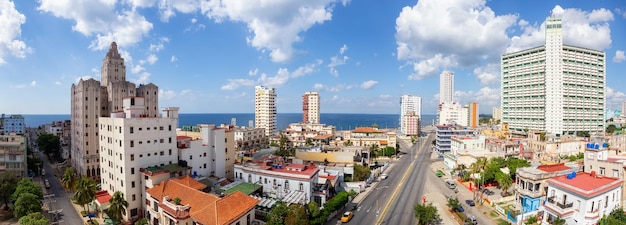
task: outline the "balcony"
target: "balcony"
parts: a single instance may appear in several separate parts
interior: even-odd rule
[[[599,218],[600,216],[599,211],[600,210],[596,209],[592,211],[587,211],[585,214],[585,218],[588,219],[592,219]]]
[[[567,209],[573,207],[573,202],[562,204],[564,203],[557,202],[556,205],[562,209]]]
[[[555,196],[551,197],[547,198],[547,203],[545,204],[546,208],[547,208],[558,213],[562,215],[568,214],[574,212],[573,203],[574,202],[570,202],[564,203],[563,203],[562,199],[561,201],[557,200]]]

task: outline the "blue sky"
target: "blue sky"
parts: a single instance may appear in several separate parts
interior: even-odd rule
[[[528,1],[432,0],[409,1],[353,0],[106,0],[56,0],[18,1],[0,0],[0,63],[0,112],[28,114],[70,114],[70,85],[82,78],[92,77],[99,80],[101,63],[111,41],[116,41],[127,63],[127,80],[139,83],[153,82],[160,87],[160,106],[180,106],[182,113],[252,113],[254,109],[254,84],[277,88],[279,113],[301,112],[301,95],[307,91],[320,91],[322,113],[399,113],[399,95],[408,94],[423,97],[423,114],[435,114],[438,101],[439,75],[444,69],[455,72],[455,99],[464,104],[471,101],[479,101],[481,113],[491,113],[492,107],[499,105],[500,87],[500,56],[504,53],[542,45],[544,41],[543,22],[552,11],[563,18],[565,44],[606,51],[607,67],[607,108],[618,109],[626,98],[622,77],[626,68],[626,3],[619,0],[592,1],[584,0],[532,0]]]

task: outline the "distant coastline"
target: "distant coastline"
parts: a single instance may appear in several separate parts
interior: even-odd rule
[[[387,128],[395,128],[399,127],[399,114],[374,114],[340,113],[321,113],[321,123],[335,126],[337,130],[348,130],[363,126],[370,126],[375,123],[382,129]],[[185,113],[180,115],[179,127],[187,125],[194,125],[202,123],[223,124],[230,124],[232,118],[236,118],[236,125],[241,126],[248,126],[248,120],[254,121],[254,113]],[[22,114],[25,118],[26,126],[31,127],[37,127],[45,124],[49,124],[53,121],[61,121],[70,119],[70,114]],[[281,130],[285,129],[290,123],[296,123],[302,121],[302,113],[279,113],[277,116],[277,128]],[[436,118],[436,115],[422,115],[421,125],[431,125]]]

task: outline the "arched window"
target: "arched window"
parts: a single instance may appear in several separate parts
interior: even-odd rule
[[[300,191],[304,191],[304,184],[302,183],[299,184],[299,189]]]
[[[289,184],[288,180],[285,180],[284,187],[285,190],[289,190]]]
[[[252,183],[252,177],[250,173],[248,176],[248,182],[251,183]]]
[[[87,173],[87,177],[90,177],[91,175],[91,174],[89,167],[86,171]]]

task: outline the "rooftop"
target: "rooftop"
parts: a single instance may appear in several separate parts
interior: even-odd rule
[[[354,133],[382,133],[384,132],[375,128],[367,127],[359,127],[351,131]]]
[[[259,185],[251,183],[246,182],[242,182],[240,183],[233,185],[235,186],[226,187],[222,187],[224,191],[225,194],[231,194],[238,191],[243,193],[247,195],[249,195],[256,191],[258,189],[262,188],[262,185]]]
[[[571,167],[563,165],[565,164],[563,163],[557,163],[559,164],[545,165],[540,165],[536,168],[539,170],[546,172],[556,172],[566,170],[571,170]]]
[[[141,168],[141,172],[147,173],[147,175],[153,175],[155,174],[169,172],[167,173],[178,172],[183,171],[189,169],[189,167],[184,167],[177,164],[167,164],[169,165],[159,166],[155,166],[151,167]]]
[[[622,184],[622,180],[617,178],[613,178],[604,176],[597,176],[593,170],[592,173],[581,172],[577,173],[574,177],[568,179],[568,176],[571,177],[571,175],[562,176],[551,178],[548,182],[553,185],[564,188],[584,196],[589,197],[599,195],[607,191],[620,186]]]

